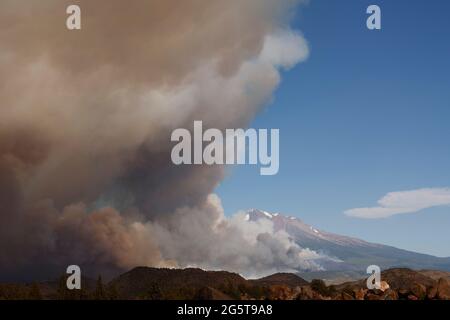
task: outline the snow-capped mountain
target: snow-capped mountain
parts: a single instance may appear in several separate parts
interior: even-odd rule
[[[255,221],[259,219],[268,219],[272,221],[275,231],[282,230],[286,231],[299,246],[317,251],[331,257],[338,258],[334,262],[324,266],[327,271],[354,271],[364,273],[369,265],[379,265],[382,269],[396,267],[407,267],[417,269],[437,269],[450,271],[450,258],[441,258],[400,249],[393,247],[369,242],[359,239],[340,235],[321,230],[305,223],[299,218],[278,213],[271,213],[266,211],[255,209],[251,209],[247,211],[246,219],[250,221]]]

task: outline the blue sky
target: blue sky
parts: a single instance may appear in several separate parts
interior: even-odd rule
[[[217,189],[227,214],[253,207],[298,216],[306,222],[324,230],[357,237],[406,249],[442,256],[450,256],[450,206],[441,206],[382,219],[362,219],[346,216],[343,211],[354,208],[376,206],[378,200],[389,192],[430,188],[450,188],[450,0],[342,1],[311,0],[309,5],[300,7],[292,26],[302,32],[309,44],[311,52],[309,59],[283,74],[282,81],[271,104],[250,125],[255,128],[280,128],[280,172],[275,176],[260,176],[257,166],[235,166],[230,174]],[[382,31],[371,31],[366,28],[366,8],[371,4],[378,4],[382,11]]]

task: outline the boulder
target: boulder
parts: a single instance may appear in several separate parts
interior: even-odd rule
[[[399,297],[396,291],[391,289],[388,289],[383,296],[383,299],[386,300],[398,300],[399,298]]]
[[[382,295],[384,291],[383,291],[380,289],[373,289],[369,290],[370,293],[381,296]]]
[[[384,292],[390,288],[389,284],[385,281],[381,281],[380,286],[379,290],[380,289],[383,293]]]
[[[428,289],[427,294],[427,299],[435,299],[437,295],[437,284],[433,286]]]
[[[368,300],[381,300],[382,298],[382,297],[376,294],[370,292],[366,294],[365,299]]]
[[[418,283],[414,283],[411,289],[411,293],[415,296],[420,300],[424,300],[427,295],[427,288],[422,284]]]
[[[364,300],[365,294],[367,293],[367,289],[360,288],[359,290],[354,289],[354,295],[356,300]]]
[[[402,288],[400,289],[398,289],[398,294],[400,298],[407,298],[410,292],[408,289]]]
[[[444,300],[450,300],[450,287],[449,282],[448,280],[444,278],[440,278],[438,281],[437,286],[437,293],[436,295],[437,299]]]
[[[346,292],[342,292],[341,296],[342,298],[342,300],[354,300],[353,296]]]

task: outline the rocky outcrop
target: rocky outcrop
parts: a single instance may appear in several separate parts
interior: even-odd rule
[[[450,300],[450,285],[449,281],[445,278],[440,278],[435,285],[430,288],[429,289],[427,293],[427,298],[430,299],[446,300]]]
[[[387,270],[382,273],[382,280],[379,288],[369,290],[366,286],[366,280],[362,280],[344,283],[335,287],[338,295],[331,298],[342,300],[422,300],[433,299],[446,300],[450,299],[450,290],[449,281],[446,277],[441,278],[437,281],[419,272],[403,268]],[[322,287],[321,292],[327,292]]]
[[[252,300],[259,299],[282,300],[409,300],[450,300],[450,282],[446,276],[437,279],[428,277],[422,273],[407,269],[393,269],[382,272],[380,289],[367,289],[366,279],[344,283],[340,285],[327,285],[323,280],[317,279],[308,282],[293,274],[280,273],[257,280],[246,280],[238,274],[220,271],[213,272],[190,268],[186,269],[167,269],[145,268],[141,267],[132,270],[114,279],[103,287],[105,294],[100,296],[96,293],[98,285],[89,287],[86,283],[85,290],[76,297],[65,294],[58,285],[66,282],[43,283],[28,285],[0,284],[0,299],[33,299],[37,297],[44,299],[165,299],[225,300],[230,299]],[[441,275],[441,272],[427,271],[431,276]]]

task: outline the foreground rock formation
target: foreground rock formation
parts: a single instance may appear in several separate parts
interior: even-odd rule
[[[192,268],[184,269],[162,269],[142,267],[138,267],[117,277],[104,285],[100,277],[96,280],[82,279],[82,290],[69,291],[65,286],[65,277],[61,278],[57,281],[51,282],[27,284],[0,284],[0,299],[63,299],[76,300],[83,299],[114,300],[118,299],[137,300],[164,300],[168,299],[207,300],[315,300],[450,300],[450,273],[439,271],[414,271],[410,269],[402,268],[390,269],[381,273],[381,288],[376,290],[367,290],[365,279],[334,285],[326,285],[323,280],[317,279],[308,282],[295,274],[279,273],[264,278],[253,280],[248,280],[235,273],[220,271],[207,271]]]

